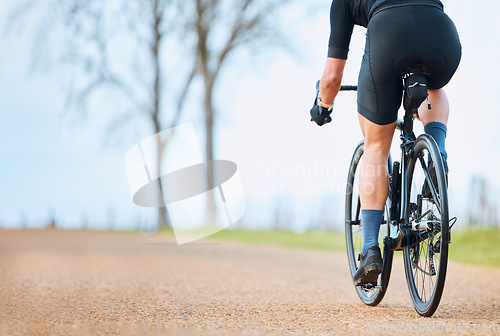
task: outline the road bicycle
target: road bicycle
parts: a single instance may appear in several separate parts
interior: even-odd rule
[[[418,108],[427,98],[427,74],[422,68],[413,68],[403,74],[404,92],[403,104],[405,111],[403,119],[397,122],[397,129],[400,133],[401,145],[401,160],[395,162],[389,157],[388,167],[389,179],[389,192],[384,212],[379,239],[383,261],[383,270],[376,283],[355,287],[358,295],[365,304],[375,306],[381,302],[388,288],[394,252],[403,251],[405,275],[414,308],[421,316],[431,316],[438,307],[444,288],[447,266],[449,245],[451,236],[450,229],[456,218],[450,223],[448,206],[447,183],[442,158],[435,140],[426,133],[416,137],[413,130],[414,115],[418,115]],[[355,149],[349,168],[346,192],[345,217],[345,227],[347,252],[351,276],[355,273],[358,267],[358,256],[361,252],[362,238],[361,205],[359,195],[359,165],[363,158],[364,144],[362,140]],[[342,86],[341,91],[357,90],[357,86]]]

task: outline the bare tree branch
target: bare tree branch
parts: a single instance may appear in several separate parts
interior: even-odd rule
[[[170,126],[169,128],[173,127],[178,124],[179,121],[182,114],[183,104],[184,106],[185,101],[185,97],[186,97],[192,82],[197,74],[198,70],[196,66],[197,65],[193,66],[191,72],[188,77],[183,87],[177,100],[177,106],[174,112],[174,117],[172,121],[170,122]]]
[[[268,32],[273,30],[272,26],[267,25],[267,20],[279,6],[288,1],[283,1],[235,0],[231,2],[232,6],[228,8],[232,13],[228,16],[224,15],[224,5],[222,1],[216,0],[195,0],[195,14],[191,23],[188,27],[192,28],[197,38],[196,52],[200,73],[203,79],[206,138],[205,144],[207,165],[209,170],[214,171],[212,166],[214,148],[213,137],[213,130],[217,115],[213,105],[213,98],[215,83],[222,68],[227,62],[228,57],[233,51],[262,37]],[[212,222],[215,215],[215,204],[211,195],[207,197],[206,222]],[[222,36],[227,36],[226,41]]]
[[[112,89],[124,96],[129,104],[130,110],[136,110],[138,116],[143,116],[156,133],[162,131],[166,124],[174,126],[179,122],[188,93],[195,78],[201,76],[204,87],[203,95],[207,136],[206,147],[206,160],[213,160],[213,128],[218,116],[213,105],[214,86],[221,71],[234,51],[254,43],[264,43],[269,36],[277,36],[278,28],[272,19],[277,9],[291,0],[117,0],[112,2],[99,0],[49,0],[47,13],[36,40],[51,36],[61,43],[55,43],[59,48],[49,51],[62,69],[72,77],[67,88],[67,103],[84,111],[95,93]],[[164,55],[165,41],[175,41],[174,45],[188,49],[193,46],[194,55],[186,54],[182,65],[172,64],[174,58]],[[13,12],[13,18],[40,3],[36,0],[24,0],[19,7],[19,12]],[[123,51],[116,43],[124,39],[135,46],[127,50],[131,59],[126,59],[119,53]],[[172,79],[172,75],[168,70],[184,69],[189,65],[184,77]],[[125,118],[130,119],[130,111],[125,114]],[[175,82],[183,85],[174,86]],[[45,44],[38,42],[38,46]]]

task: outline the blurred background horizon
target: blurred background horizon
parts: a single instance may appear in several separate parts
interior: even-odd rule
[[[123,93],[108,84],[92,93],[86,101],[79,101],[74,91],[85,86],[95,64],[76,70],[61,61],[61,56],[78,58],[85,54],[98,56],[100,51],[76,38],[63,22],[50,22],[53,1],[40,2],[21,15],[15,15],[14,8],[21,8],[18,1],[6,0],[0,4],[1,31],[0,70],[0,198],[0,228],[43,228],[53,221],[58,228],[76,229],[156,231],[158,209],[137,207],[133,202],[128,187],[125,166],[125,154],[129,148],[155,132],[137,106],[129,103]],[[357,122],[355,93],[340,93],[336,100],[331,124],[319,128],[308,120],[315,93],[314,85],[321,75],[325,61],[329,32],[329,1],[312,1],[307,3],[291,2],[280,8],[272,28],[281,30],[283,46],[257,43],[235,50],[223,65],[214,86],[213,105],[217,116],[214,128],[214,158],[222,160],[230,160],[238,164],[246,200],[246,212],[236,226],[248,229],[278,229],[298,231],[332,229],[343,229],[345,180],[352,152],[362,137]],[[498,227],[500,219],[498,125],[500,121],[500,88],[496,84],[500,69],[495,65],[499,53],[500,29],[495,25],[500,3],[488,3],[488,9],[463,0],[443,1],[447,13],[455,22],[461,39],[463,52],[461,64],[455,76],[446,88],[451,107],[447,143],[450,170],[449,181],[450,215],[458,217],[457,228],[472,225]],[[175,27],[164,34],[172,35],[159,51],[165,70],[164,105],[159,107],[167,114],[176,111],[175,94],[182,93],[184,77],[197,54],[187,47],[193,43],[193,36]],[[139,101],[149,97],[140,89],[141,80],[148,81],[152,76],[144,65],[145,57],[128,38],[130,32],[117,29],[122,19],[114,16],[115,30],[103,28],[97,40],[115,36],[108,58],[97,66],[108,65],[124,78],[133,82]],[[175,124],[194,123],[200,144],[205,144],[203,79],[196,77],[183,97],[182,113]],[[365,28],[356,27],[351,43],[349,57],[343,82],[355,85],[364,47]],[[212,41],[215,46],[225,38],[222,24]],[[80,25],[93,25],[92,19],[83,18]],[[139,38],[148,32],[134,26]],[[63,55],[57,51],[66,47],[70,52]],[[398,160],[397,144],[393,152],[393,159]],[[232,2],[228,1],[224,10],[230,11]],[[121,67],[129,62],[134,65],[130,68]],[[117,9],[110,5],[108,15]],[[415,131],[423,132],[420,123]],[[98,9],[89,5],[92,12]]]

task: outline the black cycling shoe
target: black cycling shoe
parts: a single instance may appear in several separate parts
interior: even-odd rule
[[[353,277],[353,279],[355,286],[362,286],[368,284],[377,285],[377,278],[380,273],[382,273],[383,263],[379,246],[372,246],[363,257],[360,253],[358,260],[360,261],[359,266]]]
[[[433,162],[431,158],[429,158],[428,164],[428,168],[431,178],[432,182],[435,187],[437,192],[439,193],[439,188],[438,184],[436,171]],[[432,193],[427,183],[424,183],[422,190],[422,197],[425,198],[432,199]],[[445,174],[446,182],[448,185],[448,171],[449,171],[446,158],[442,153],[441,155],[442,157]]]

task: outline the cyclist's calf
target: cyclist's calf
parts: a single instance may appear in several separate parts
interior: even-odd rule
[[[388,177],[387,162],[395,127],[395,123],[387,125],[378,125],[371,122],[359,114],[359,119],[361,127],[365,140],[365,145],[363,159],[361,163],[361,172],[359,184],[362,209],[383,210],[387,197],[388,185]]]
[[[424,126],[431,122],[440,122],[446,125],[448,120],[449,114],[449,105],[447,97],[444,89],[439,89],[437,90],[428,90],[429,97],[429,101],[431,105],[431,109],[428,109],[427,103],[424,101],[418,110],[419,118],[422,122]]]

